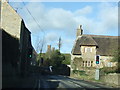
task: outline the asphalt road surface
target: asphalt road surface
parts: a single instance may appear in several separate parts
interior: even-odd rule
[[[91,89],[89,90],[96,89],[104,90],[109,89],[113,87],[110,87],[96,83],[86,81],[80,80],[75,79],[64,76],[58,75],[43,75],[45,76],[42,75],[40,76],[39,77],[36,81],[36,83],[34,89],[35,90],[42,90],[40,89],[48,90],[46,89],[54,90],[61,89],[68,90],[72,89],[77,90],[86,90]]]
[[[3,88],[22,88],[20,89],[28,88],[34,90],[62,90],[60,89],[67,90],[90,90],[97,89],[104,90],[108,89],[108,90],[112,89],[114,90],[113,88],[102,84],[90,82],[82,80],[75,79],[67,77],[68,76],[54,75],[40,75],[39,73],[35,73],[29,76],[30,77],[20,78],[5,78],[3,81]]]

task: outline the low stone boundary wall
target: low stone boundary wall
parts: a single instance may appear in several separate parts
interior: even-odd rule
[[[89,69],[81,69],[81,70],[78,70],[78,72],[73,72],[74,70],[71,70],[71,74],[70,75],[72,77],[78,78],[83,80],[93,80],[95,78],[95,69],[92,68],[89,68]],[[76,71],[77,71],[77,70]]]
[[[108,84],[113,84],[119,86],[120,86],[120,72],[119,74],[117,73],[112,73],[105,75],[101,75],[100,78],[100,80]]]

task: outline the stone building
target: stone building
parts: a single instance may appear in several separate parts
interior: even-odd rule
[[[32,48],[33,52],[32,53],[31,65],[35,66],[37,63],[36,58],[37,60],[37,53],[34,48]]]
[[[17,70],[17,72],[22,74],[23,73],[27,70],[28,66],[29,64],[30,66],[30,58],[28,56],[28,52],[31,47],[32,49],[31,38],[31,33],[26,27],[23,20],[18,14],[9,4],[7,1],[7,0],[2,1],[0,0],[1,8],[1,24],[0,28],[2,31],[2,58],[3,56],[2,61],[2,68],[4,72],[3,71],[3,76],[10,76],[10,73],[11,75],[13,70],[14,74]],[[11,71],[10,69],[11,67]]]
[[[1,25],[0,23],[1,26],[0,27],[3,29],[8,33],[13,36],[19,39],[20,39],[20,37],[21,23],[22,19],[10,5],[8,4],[7,0],[2,1],[0,0],[1,4]]]
[[[80,25],[77,30],[77,34],[76,35],[77,37],[75,41],[74,45],[72,49],[71,56],[71,67],[72,71],[74,69],[78,69],[78,70],[85,67],[100,67],[98,68],[107,67],[111,67],[116,65],[115,63],[111,62],[111,61],[113,57],[114,51],[118,49],[118,37],[116,36],[111,36],[95,35],[87,35],[83,34],[82,26]],[[98,56],[100,61],[100,63],[98,64],[96,64],[96,56]]]
[[[17,74],[14,74],[18,72],[18,68],[17,64],[19,60],[20,52],[19,47],[20,43],[20,39],[21,23],[22,19],[15,11],[8,3],[8,2],[4,0],[5,1],[0,0],[1,10],[1,24],[0,24],[1,26],[0,27],[2,31],[2,70],[3,82],[4,80],[4,76],[5,78],[7,77],[11,77]]]
[[[48,53],[51,52],[51,45],[47,45],[47,51]]]
[[[29,51],[32,52],[33,46],[32,48],[31,37],[31,33],[26,27],[23,20],[22,19],[21,26],[20,40],[20,46],[19,44],[20,52],[20,61],[19,59],[20,66],[20,70],[22,75],[26,73],[26,74],[29,73],[25,71],[28,71],[31,61],[32,58],[29,57],[28,54],[29,56]]]

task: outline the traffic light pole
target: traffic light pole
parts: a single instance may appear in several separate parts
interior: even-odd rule
[[[100,55],[97,55],[95,60],[96,64],[95,75],[95,80],[99,80],[100,78],[100,66],[99,68],[100,62]]]
[[[96,68],[95,73],[95,80],[99,80],[100,76],[100,73],[99,68]]]

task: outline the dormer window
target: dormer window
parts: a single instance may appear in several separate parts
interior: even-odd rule
[[[92,52],[92,48],[88,47],[86,47],[85,50],[85,52]]]

